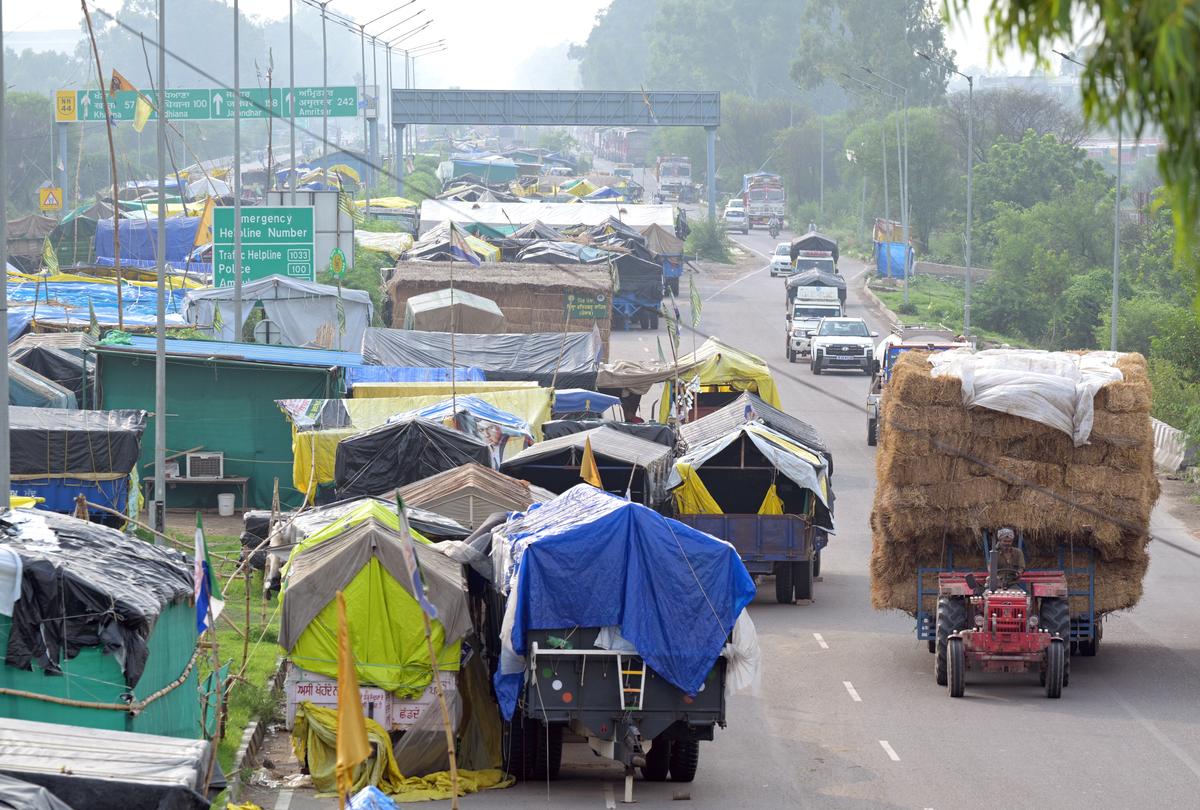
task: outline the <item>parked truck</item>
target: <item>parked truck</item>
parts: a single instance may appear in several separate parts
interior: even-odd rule
[[[970,348],[973,343],[943,326],[912,325],[898,327],[880,342],[875,352],[875,370],[867,398],[867,446],[876,446],[879,434],[881,400],[894,364],[902,353],[914,350],[934,352],[957,348]]]
[[[692,196],[691,159],[685,156],[668,155],[659,157],[656,168],[656,178],[659,193],[663,199],[676,200],[682,202],[690,202]]]
[[[782,221],[786,212],[786,195],[781,175],[764,172],[757,172],[743,175],[743,183],[741,194],[748,219],[748,228],[759,226],[766,227],[773,216]]]

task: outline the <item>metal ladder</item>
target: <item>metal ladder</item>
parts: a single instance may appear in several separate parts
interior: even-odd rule
[[[646,682],[646,665],[643,659],[635,657],[631,658],[618,653],[617,658],[617,664],[620,680],[621,704],[624,710],[631,711],[640,711],[643,707],[644,693]],[[636,679],[636,686],[630,686],[632,679]],[[630,699],[630,695],[636,695],[635,702]],[[639,662],[641,669],[634,669],[638,664]]]

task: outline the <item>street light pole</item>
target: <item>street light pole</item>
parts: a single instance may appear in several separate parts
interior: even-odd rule
[[[241,103],[239,44],[240,29],[239,18],[240,13],[238,0],[233,0],[234,24],[234,97],[233,101],[234,129],[233,182],[234,206],[234,342],[240,343],[242,339],[243,311],[242,288],[242,245],[241,199],[242,194],[240,144],[240,101]]]
[[[321,15],[322,45],[322,94],[323,98],[322,111],[322,158],[328,157],[328,124],[329,102],[327,67],[327,57],[326,6],[333,0],[326,0],[320,3]]]
[[[909,278],[910,274],[909,259],[910,242],[909,219],[908,151],[908,105],[907,100],[908,88],[877,73],[865,65],[860,65],[861,70],[902,92],[902,98],[893,97],[898,104],[902,103],[903,127],[903,153],[901,157],[900,118],[896,122],[897,133],[898,173],[901,185],[900,192],[901,216],[903,247],[903,271],[904,275],[903,300],[905,304],[909,304]]]
[[[165,0],[158,0],[158,63],[157,134],[158,211],[156,260],[157,278],[155,372],[154,500],[148,506],[152,513],[149,521],[156,532],[165,532],[165,509],[166,493],[165,468],[167,407],[166,402],[165,322],[166,274],[165,258],[166,248],[166,207],[165,184],[166,116],[165,35]],[[155,537],[155,545],[160,541]]]
[[[963,334],[969,336],[971,325],[971,314],[973,279],[972,248],[973,224],[973,164],[974,160],[973,145],[974,114],[973,101],[973,91],[974,77],[961,72],[948,63],[932,57],[925,52],[917,51],[917,55],[929,62],[959,76],[968,82],[968,120],[966,226],[964,254],[965,274],[963,319],[964,323]]]
[[[289,205],[296,206],[296,135],[295,118],[296,96],[294,38],[294,0],[289,0],[289,87],[290,161],[289,182],[290,192]]]
[[[5,124],[7,117],[5,113],[5,88],[3,58],[0,58],[0,264],[7,268],[7,221],[6,216],[7,186],[6,141]],[[4,407],[0,408],[0,435],[5,438],[0,444],[0,510],[7,510],[10,506],[10,471],[9,410],[6,402]],[[8,360],[8,308],[7,283],[0,286],[0,318],[5,326],[0,332],[0,389],[7,397],[9,389]],[[0,3],[0,55],[4,54],[3,39],[3,22],[2,3]],[[116,215],[114,209],[114,228]]]

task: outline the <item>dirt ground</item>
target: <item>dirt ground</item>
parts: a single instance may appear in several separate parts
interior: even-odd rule
[[[1200,484],[1187,480],[1160,476],[1162,491],[1160,498],[1160,504],[1165,506],[1171,514],[1187,526],[1194,539],[1200,542]]]
[[[733,263],[727,264],[705,260],[697,260],[692,263],[704,277],[715,279],[734,279],[746,273],[763,267],[766,262],[764,258],[734,243],[731,243],[731,254],[733,258]]]

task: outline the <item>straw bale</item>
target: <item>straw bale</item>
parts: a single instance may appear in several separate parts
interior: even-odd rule
[[[1114,493],[1141,501],[1146,497],[1148,489],[1148,481],[1157,480],[1137,472],[1122,472],[1105,465],[1091,465],[1075,464],[1067,468],[1065,482],[1067,487],[1083,492],[1097,494]]]
[[[1031,483],[1039,487],[1050,488],[1060,488],[1064,481],[1064,466],[1060,464],[1012,458],[1005,455],[990,461],[996,469],[991,470],[992,474],[1013,484],[1024,486]]]
[[[889,468],[888,474],[890,479],[899,485],[919,485],[970,480],[979,471],[980,467],[965,459],[942,455],[931,455],[919,458],[901,456],[897,455],[896,459]]]
[[[946,432],[960,432],[972,430],[972,415],[960,406],[956,407],[931,405],[914,407],[898,402],[896,406],[886,410],[885,429],[892,428],[904,431],[914,431],[930,434]]]
[[[1098,411],[1102,410],[1114,413],[1149,413],[1151,406],[1151,386],[1144,380],[1112,383],[1100,389],[1095,399],[1095,407]]]
[[[1105,442],[1113,445],[1130,447],[1144,445],[1153,443],[1153,429],[1147,412],[1119,413],[1104,411],[1095,411],[1091,440]]]

